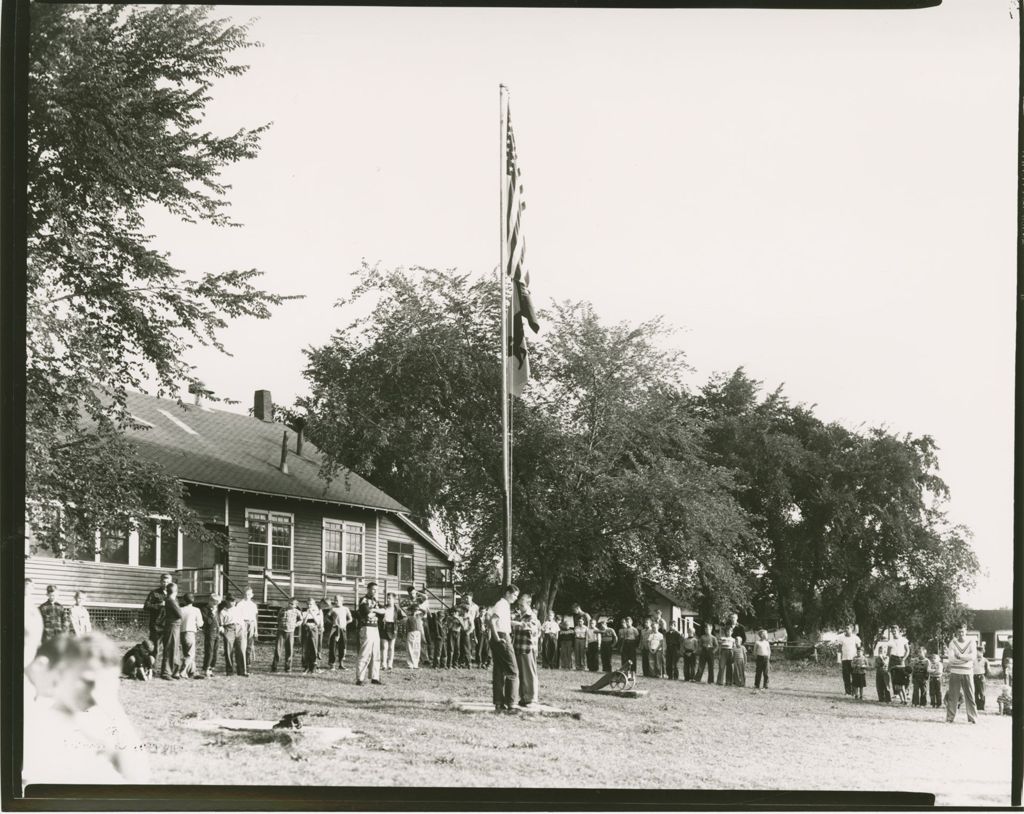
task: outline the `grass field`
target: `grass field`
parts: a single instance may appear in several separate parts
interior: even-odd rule
[[[996,713],[997,680],[989,682],[988,707],[975,726],[967,724],[963,711],[955,725],[945,724],[944,711],[854,701],[843,694],[840,677],[813,666],[777,664],[769,691],[639,678],[638,688],[649,690],[647,697],[630,699],[584,695],[578,691],[595,673],[541,670],[541,701],[581,713],[580,719],[504,714],[467,714],[452,709],[453,700],[491,700],[489,670],[407,670],[403,664],[384,674],[385,685],[354,686],[354,671],[268,674],[269,648],[261,648],[250,679],[216,675],[211,681],[123,681],[121,698],[153,757],[154,782],[248,784],[695,788],[921,791],[935,793],[940,804],[1005,805],[1009,804],[1011,719]],[[362,734],[324,750],[298,738],[292,746],[257,735],[200,733],[181,726],[186,719],[223,717],[273,719],[295,710],[309,710],[308,726],[346,726]]]

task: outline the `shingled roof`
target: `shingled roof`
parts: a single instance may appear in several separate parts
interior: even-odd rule
[[[321,461],[318,450],[305,440],[301,457],[296,452],[296,433],[280,424],[205,406],[179,405],[177,401],[129,392],[127,406],[134,417],[149,426],[129,433],[143,456],[161,465],[167,472],[183,481],[257,493],[315,500],[398,513],[408,513],[407,508],[356,474],[343,469],[330,483],[319,476]],[[282,436],[286,430],[289,435],[286,475],[280,468]]]

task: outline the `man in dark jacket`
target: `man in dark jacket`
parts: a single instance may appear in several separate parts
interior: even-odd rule
[[[177,600],[177,585],[172,582],[167,587],[165,602],[164,631],[163,636],[164,652],[161,667],[161,678],[167,680],[180,678],[180,647],[182,612]]]
[[[161,583],[159,587],[152,590],[147,595],[144,606],[148,619],[149,633],[148,637],[153,646],[152,657],[157,660],[159,648],[164,639],[164,628],[165,610],[167,595],[167,586],[173,582],[172,574],[166,573],[161,576]]]

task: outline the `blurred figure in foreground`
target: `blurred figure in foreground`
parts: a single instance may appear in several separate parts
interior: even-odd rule
[[[120,655],[111,641],[100,633],[80,637],[61,635],[48,640],[41,645],[26,672],[37,692],[37,701],[25,703],[23,783],[73,783],[86,784],[109,783],[143,783],[149,780],[148,759],[118,698]]]

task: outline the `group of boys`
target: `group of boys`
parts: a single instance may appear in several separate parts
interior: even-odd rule
[[[344,669],[350,634],[358,634],[360,657],[357,664],[357,685],[365,682],[368,673],[374,683],[380,683],[379,669],[392,669],[400,621],[404,620],[409,668],[419,669],[421,657],[436,669],[490,666],[490,648],[480,607],[473,602],[472,592],[465,593],[454,606],[441,611],[430,611],[424,594],[410,587],[400,601],[390,592],[382,605],[377,602],[377,583],[370,583],[354,614],[346,607],[340,595],[324,601],[324,608],[312,597],[302,609],[295,597],[277,614],[272,672],[292,672],[297,639],[301,668],[307,674],[319,672],[325,650],[328,670]],[[245,589],[243,599],[213,593],[207,603],[197,604],[189,593],[180,596],[171,574],[163,574],[160,586],[148,592],[144,605],[149,627],[148,637],[130,649],[123,659],[124,674],[144,681],[156,676],[168,680],[212,677],[222,647],[226,674],[247,677],[255,658],[255,646],[259,633],[258,610],[251,587]],[[45,625],[66,627],[70,616],[61,605],[54,609],[52,598],[41,610]],[[205,646],[201,670],[196,667],[196,641],[201,630]]]
[[[946,704],[947,720],[952,723],[962,702],[966,707],[968,720],[975,723],[977,710],[985,710],[986,692],[985,680],[989,673],[989,663],[973,638],[967,638],[967,627],[962,625],[947,647],[945,664],[937,651],[929,655],[926,647],[912,648],[901,628],[895,626],[885,631],[873,647],[873,658],[878,702],[938,708]],[[863,701],[867,673],[872,665],[865,653],[860,638],[854,633],[853,626],[847,626],[839,641],[839,656],[846,695]],[[1007,666],[1013,662],[1004,660],[1004,681],[1008,675]],[[943,691],[944,679],[948,689]]]
[[[643,628],[636,628],[631,617],[625,617],[618,632],[605,617],[596,618],[582,609],[578,603],[573,605],[572,613],[560,616],[549,610],[548,618],[541,626],[541,666],[550,669],[612,671],[612,655],[618,644],[621,652],[620,667],[623,671],[634,672],[639,664],[645,677],[690,681],[700,681],[706,668],[709,683],[715,683],[716,669],[719,685],[746,686],[746,632],[734,613],[715,632],[712,624],[704,624],[704,634],[697,636],[695,627],[688,619],[683,630],[667,623],[659,609],[643,620]],[[755,688],[768,687],[768,669],[771,653],[766,631],[759,631],[754,647],[756,665]],[[682,676],[678,667],[682,660]]]

